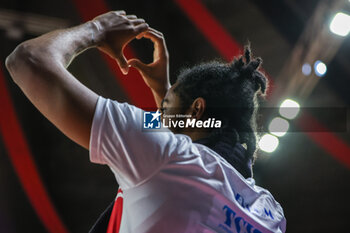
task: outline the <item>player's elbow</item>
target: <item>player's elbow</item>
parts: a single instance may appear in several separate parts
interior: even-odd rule
[[[33,48],[28,43],[24,42],[17,46],[13,52],[6,58],[5,64],[7,69],[11,75],[12,79],[16,82],[16,80],[20,75],[24,71],[28,72],[28,68],[32,67],[36,64],[37,57]]]
[[[15,56],[15,51],[14,51],[9,55],[8,55],[5,61],[5,65],[7,69],[11,74],[14,69],[15,69],[16,65],[15,66],[16,60]]]

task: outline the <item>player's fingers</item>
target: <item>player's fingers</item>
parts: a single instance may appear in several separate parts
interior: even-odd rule
[[[153,43],[157,36],[158,37],[160,38],[163,37],[163,34],[160,32],[150,27],[149,26],[148,30],[140,34],[135,38],[140,39],[143,37],[145,37],[146,34],[150,32],[154,34],[153,38],[154,37]],[[151,39],[152,35],[149,35],[145,38]]]
[[[135,15],[127,15],[125,16],[129,19],[137,19],[137,16]]]
[[[162,33],[150,27],[144,34],[143,37],[150,39],[155,45],[155,49],[160,52],[160,55],[166,55],[167,57],[167,49],[164,37]]]
[[[148,65],[145,64],[138,59],[131,59],[127,61],[127,64],[132,67],[136,68],[138,70],[142,73],[146,73],[150,70],[149,69]]]
[[[135,19],[131,19],[130,21],[134,26],[138,25],[142,23],[145,23],[145,20],[141,18],[137,18]]]
[[[128,73],[129,67],[127,63],[127,61],[122,51],[117,57],[116,55],[116,60],[123,74],[126,75]]]
[[[150,26],[149,31],[151,31],[157,34],[158,35],[163,37],[163,33],[151,27]]]
[[[115,11],[116,14],[121,15],[126,15],[126,12],[123,10],[118,10],[120,11]]]
[[[150,39],[154,42],[161,42],[165,39],[164,38],[163,34],[151,28],[149,28],[149,29],[143,36],[143,37]]]
[[[135,26],[134,25],[134,30],[136,34],[137,35],[146,31],[149,27],[150,26],[146,23],[144,22],[139,24]]]
[[[136,36],[136,39],[141,39],[147,31],[145,31],[141,33]]]

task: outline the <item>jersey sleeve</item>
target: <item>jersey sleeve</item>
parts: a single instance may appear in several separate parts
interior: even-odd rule
[[[129,104],[110,100],[100,96],[97,103],[91,129],[90,140],[90,159],[92,163],[105,164],[109,166],[115,175],[120,186],[125,189],[130,188],[142,182],[157,172],[163,164],[167,162],[177,145],[177,140],[173,133],[169,131],[149,132],[142,130],[143,122],[143,110]]]

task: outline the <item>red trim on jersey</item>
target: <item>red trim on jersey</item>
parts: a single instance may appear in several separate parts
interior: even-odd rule
[[[119,188],[118,190],[117,197],[115,201],[111,215],[108,226],[107,233],[118,233],[120,229],[121,221],[122,217],[123,205],[123,191]]]

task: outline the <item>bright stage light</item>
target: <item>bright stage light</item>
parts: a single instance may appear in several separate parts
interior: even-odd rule
[[[310,75],[312,70],[311,65],[307,63],[305,63],[302,67],[302,73],[306,76]]]
[[[340,36],[347,36],[350,30],[350,15],[345,14],[345,13],[340,12],[336,14],[330,24],[330,28],[331,32]]]
[[[298,114],[300,109],[300,105],[295,101],[290,99],[286,99],[285,102],[284,100],[280,106],[279,112],[282,117],[289,119],[294,119],[297,115]]]
[[[269,128],[270,133],[275,135],[279,137],[284,136],[288,130],[289,128],[289,122],[286,120],[280,117],[275,117],[271,122],[269,125],[268,130]]]
[[[274,151],[275,151],[278,146],[279,142],[279,139],[276,137],[270,134],[266,134],[262,136],[258,144],[259,144],[259,148],[264,151],[270,153]]]
[[[327,67],[326,64],[325,64],[321,61],[317,60],[314,65],[315,74],[320,77],[324,76],[325,75],[327,71]]]

